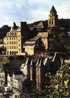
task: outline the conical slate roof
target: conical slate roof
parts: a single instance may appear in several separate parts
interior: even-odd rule
[[[57,12],[54,6],[53,5],[50,11],[50,14],[56,16],[57,14]]]

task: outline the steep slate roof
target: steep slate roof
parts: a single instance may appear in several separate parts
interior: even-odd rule
[[[57,15],[57,12],[54,6],[53,5],[50,11],[51,14],[53,15]]]

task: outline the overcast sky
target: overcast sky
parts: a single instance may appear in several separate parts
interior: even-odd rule
[[[28,23],[33,22],[39,20],[44,20],[48,19],[49,12],[52,6],[53,5],[54,5],[58,13],[59,18],[70,18],[70,0],[0,0],[0,26],[5,25],[5,24],[12,25],[15,20],[16,23],[20,23],[22,21],[27,21]]]

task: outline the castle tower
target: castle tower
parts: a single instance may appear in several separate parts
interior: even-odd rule
[[[58,23],[57,25],[58,21],[58,17],[56,9],[55,9],[53,5],[50,11],[50,14],[48,18],[48,32],[50,32],[54,30],[56,30]]]

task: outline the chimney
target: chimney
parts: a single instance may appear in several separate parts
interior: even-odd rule
[[[22,35],[24,31],[25,33],[27,24],[26,22],[21,22],[21,31]]]

